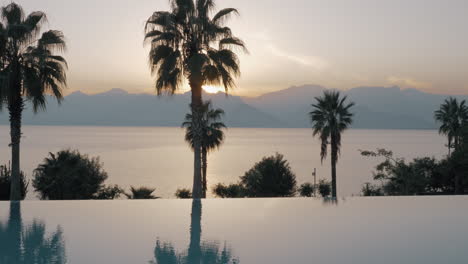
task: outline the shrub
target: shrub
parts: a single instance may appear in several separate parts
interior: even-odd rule
[[[241,177],[241,183],[246,191],[246,196],[251,197],[290,197],[295,195],[296,191],[296,175],[292,172],[287,160],[284,159],[283,155],[277,153],[276,155],[268,157],[264,157],[261,161],[257,163]]]
[[[155,196],[151,193],[155,192],[156,189],[154,188],[142,187],[136,188],[132,186],[130,190],[130,193],[125,193],[125,197],[126,195],[128,199],[156,199],[159,198]]]
[[[315,188],[313,184],[306,182],[308,183],[303,183],[299,188],[299,192],[300,196],[305,197],[312,197],[314,194]]]
[[[49,157],[45,158],[42,164],[35,169],[34,174],[33,185],[35,189],[39,194],[41,199],[58,200],[66,200],[91,199],[95,198],[104,187],[103,183],[108,177],[107,173],[103,170],[102,165],[98,158],[90,158],[86,155],[81,154],[75,150],[64,150],[54,154],[49,152]]]
[[[330,182],[323,179],[322,178],[319,182],[318,189],[319,192],[322,197],[324,197],[324,198],[329,196],[331,192],[331,184]]]
[[[362,196],[382,196],[383,194],[383,189],[375,185],[369,183],[365,183],[362,187],[362,188],[361,192]]]
[[[0,200],[7,201],[5,200],[10,200],[11,177],[11,168],[9,163],[8,165],[4,165],[0,166]],[[30,182],[25,179],[25,174],[21,170],[20,175],[21,199],[24,199],[27,193],[27,191],[29,183]]]
[[[214,194],[218,197],[223,198],[240,198],[245,197],[246,191],[244,187],[240,184],[236,184],[224,185],[220,183],[218,183],[213,189]]]
[[[113,185],[115,186],[106,186],[100,189],[96,195],[95,194],[94,199],[101,200],[110,200],[119,198],[123,193],[124,195],[124,190],[120,187],[117,185]]]
[[[176,197],[180,199],[191,199],[192,197],[192,193],[189,189],[183,188],[181,189],[177,189],[176,193],[175,194]]]

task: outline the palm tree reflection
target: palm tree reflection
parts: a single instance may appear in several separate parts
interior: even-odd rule
[[[44,223],[36,220],[31,224],[25,227],[22,222],[20,202],[10,202],[10,212],[8,220],[6,224],[0,223],[0,241],[2,241],[2,245],[0,248],[0,263],[9,264],[29,264],[42,263],[59,264],[66,263],[66,257],[62,230],[58,227],[56,232],[49,236],[45,233],[46,228]]]
[[[195,199],[192,203],[191,223],[190,232],[190,244],[186,253],[177,253],[171,243],[163,242],[159,240],[156,241],[156,246],[154,252],[155,259],[149,263],[162,264],[238,264],[239,260],[233,257],[230,249],[225,244],[221,250],[218,242],[209,242],[201,241],[201,221],[202,207],[201,200]]]

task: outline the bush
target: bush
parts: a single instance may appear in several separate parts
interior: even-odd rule
[[[175,194],[176,197],[180,199],[191,199],[192,197],[192,193],[189,189],[183,188],[181,189],[177,189],[176,193]]]
[[[253,168],[246,172],[245,175],[241,177],[241,183],[246,191],[246,196],[251,197],[290,197],[295,195],[296,191],[296,175],[292,172],[287,160],[284,159],[283,155],[277,153],[276,155],[268,157],[264,157],[261,161],[255,164]]]
[[[132,186],[130,190],[130,193],[125,193],[125,197],[126,195],[128,199],[156,199],[159,198],[155,196],[151,193],[155,192],[156,189],[154,188],[142,187],[136,188]]]
[[[365,183],[362,187],[362,188],[361,192],[362,196],[382,196],[383,194],[383,189],[375,185],[369,183]]]
[[[10,164],[6,165],[4,165],[0,166],[0,200],[5,201],[10,200],[11,177],[11,171]],[[26,181],[24,172],[20,171],[20,176],[21,198],[22,199],[24,199],[27,193],[28,186],[30,181]]]
[[[223,198],[242,198],[246,196],[246,191],[244,187],[240,184],[236,184],[224,185],[220,183],[218,183],[213,189],[214,194],[218,197]]]
[[[323,179],[322,178],[319,182],[318,189],[319,192],[322,197],[324,197],[324,198],[329,196],[331,192],[331,184],[330,182]]]
[[[86,155],[81,154],[75,150],[64,150],[54,154],[49,152],[49,157],[45,158],[42,164],[35,169],[34,174],[33,185],[35,189],[39,194],[41,199],[57,200],[95,199],[104,187],[103,183],[108,177],[107,173],[103,170],[102,165],[98,158],[90,158]]]
[[[100,189],[96,195],[95,195],[94,199],[101,200],[110,200],[119,198],[123,193],[124,195],[124,190],[120,187],[117,185],[113,185],[115,186],[106,186]]]
[[[309,183],[303,183],[299,188],[299,192],[300,196],[305,197],[312,197],[314,194],[315,188],[313,184]]]

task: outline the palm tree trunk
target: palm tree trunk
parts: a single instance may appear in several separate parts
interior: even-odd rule
[[[22,112],[24,107],[24,103],[22,97],[20,96],[16,96],[16,100],[12,100],[8,106],[9,110],[10,118],[10,127],[12,163],[11,179],[10,194],[10,200],[15,201],[21,200],[20,169],[20,150],[21,128],[21,124]]]
[[[198,199],[202,198],[203,191],[202,188],[201,161],[201,153],[202,129],[201,125],[202,115],[201,111],[202,105],[202,83],[199,78],[190,78],[189,84],[190,84],[192,95],[191,109],[193,118],[192,121],[193,122],[192,126],[194,133],[194,176],[193,181],[192,196],[194,199]]]
[[[337,150],[336,141],[333,135],[331,138],[331,161],[332,181],[332,198],[337,198],[337,192],[336,167],[338,151]]]
[[[5,260],[5,263],[20,263],[21,259],[21,243],[22,223],[20,202],[12,201],[10,204],[10,208],[8,221],[7,226],[7,241],[1,246],[6,248],[7,256],[0,256],[0,260]]]
[[[203,198],[206,198],[207,186],[207,151],[205,147],[202,147],[202,172],[203,194]]]
[[[448,141],[448,155],[450,158],[451,152],[451,139],[449,136]]]
[[[202,207],[201,200],[195,198],[192,202],[191,222],[190,231],[190,242],[188,252],[188,257],[189,263],[201,263],[202,252],[201,245],[201,223]]]

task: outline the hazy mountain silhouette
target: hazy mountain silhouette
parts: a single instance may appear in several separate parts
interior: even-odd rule
[[[355,128],[396,129],[424,129],[437,128],[433,118],[433,113],[449,95],[430,94],[414,89],[402,89],[398,87],[358,87],[342,92],[348,96],[350,100],[357,104],[354,108],[355,118],[353,126]],[[305,85],[298,87],[292,87],[285,90],[270,93],[254,98],[246,98],[244,101],[262,111],[268,113],[281,120],[287,123],[288,127],[310,127],[309,122],[309,118],[307,114],[310,110],[315,97],[321,95],[325,88],[317,85]],[[454,96],[463,99],[468,99],[468,96]]]
[[[66,96],[60,107],[51,97],[46,111],[34,115],[29,104],[24,114],[23,123],[31,125],[82,125],[105,126],[180,126],[184,119],[185,115],[189,110],[190,93],[159,97],[149,94],[131,94],[121,89],[113,89],[103,93],[92,95],[88,95],[81,92],[75,92]],[[204,94],[204,99],[213,101],[214,107],[222,107],[226,112],[224,120],[229,127],[256,127],[285,126],[283,122],[244,103],[240,97],[220,94]],[[4,111],[0,115],[0,124],[8,124],[8,113]]]
[[[30,105],[24,113],[24,124],[35,125],[80,125],[113,126],[180,126],[186,113],[189,109],[190,93],[158,97],[151,94],[131,94],[121,89],[113,89],[103,93],[92,95],[76,92],[66,96],[64,101],[60,107],[51,98],[46,111],[33,116]],[[344,92],[353,101],[357,103],[354,109],[356,115],[353,127],[358,128],[395,129],[422,129],[437,128],[433,118],[433,113],[448,95],[429,94],[415,89],[401,89],[397,87],[357,87]],[[226,111],[225,122],[229,127],[310,127],[308,114],[315,97],[321,95],[325,88],[317,85],[303,85],[269,93],[256,97],[226,96],[222,93],[214,94],[204,94],[204,99],[213,101],[214,107],[220,107]],[[8,114],[5,110],[0,115],[0,124],[8,124]],[[468,99],[468,96],[455,96],[461,99]]]

